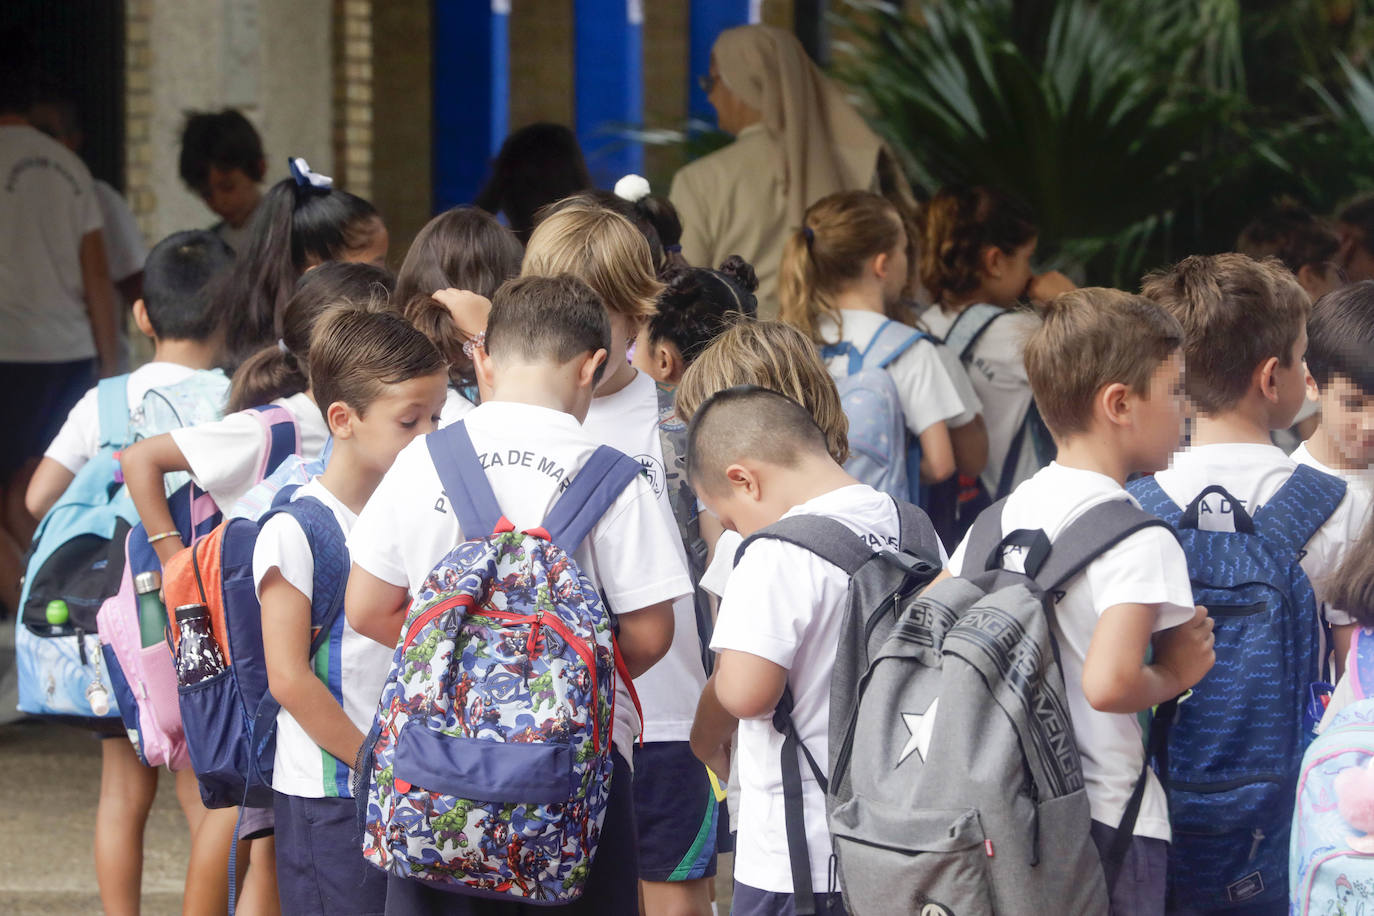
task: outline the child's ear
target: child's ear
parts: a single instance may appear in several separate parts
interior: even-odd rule
[[[478,346],[473,349],[473,357],[474,373],[484,400],[493,386],[494,370],[492,359],[483,346]]]
[[[656,346],[653,356],[656,379],[661,382],[675,384],[680,381],[686,367],[676,347],[661,343]]]
[[[599,367],[604,364],[608,356],[607,349],[599,349],[584,357],[577,374],[578,388],[594,388],[596,384],[596,373]]]
[[[994,279],[1000,279],[1006,268],[1006,255],[997,245],[989,245],[984,247],[979,258],[983,273],[987,276]]]
[[[1096,400],[1098,406],[1107,422],[1114,425],[1124,425],[1130,422],[1131,404],[1130,397],[1131,391],[1128,385],[1117,382],[1105,385],[1099,392]]]
[[[1279,398],[1276,373],[1279,366],[1279,358],[1271,357],[1264,361],[1256,368],[1254,378],[1261,394],[1272,403],[1277,403]]]
[[[136,325],[141,333],[147,337],[156,340],[156,334],[148,315],[145,301],[142,297],[134,301],[132,310]]]
[[[758,476],[754,470],[744,465],[737,463],[728,466],[725,470],[725,476],[728,484],[736,494],[753,501],[761,500],[761,483]]]
[[[885,280],[890,268],[890,260],[888,252],[881,252],[872,258],[871,267],[872,273],[880,280]]]
[[[334,401],[328,407],[325,414],[331,435],[336,439],[346,439],[351,438],[354,423],[358,417],[353,409],[341,401]]]

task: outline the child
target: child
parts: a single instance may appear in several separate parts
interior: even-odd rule
[[[834,347],[835,353],[826,357],[829,370],[840,379],[852,373],[850,351],[865,355],[900,307],[902,293],[909,280],[907,234],[897,209],[882,196],[864,191],[846,191],[827,196],[806,209],[802,227],[790,236],[784,248],[780,271],[781,317],[823,348]],[[895,384],[908,430],[920,443],[920,483],[939,484],[955,472],[954,428],[963,430],[958,471],[973,477],[982,471],[987,450],[986,432],[978,422],[981,404],[969,404],[945,368],[934,343],[920,339],[898,354],[885,368]]]
[[[663,249],[663,257],[658,279],[666,281],[666,276],[669,271],[682,269],[690,266],[683,255],[681,246],[682,224],[676,209],[667,197],[653,194],[648,181],[639,175],[629,174],[618,180],[614,188],[614,194],[621,199],[633,204],[636,214],[651,225]]]
[[[1061,295],[1047,306],[1043,323],[1025,343],[1025,367],[1038,405],[1058,447],[1058,458],[1017,487],[1003,505],[1003,534],[1019,529],[1041,529],[1052,541],[1087,510],[1106,501],[1131,499],[1123,487],[1129,476],[1163,469],[1182,435],[1182,330],[1177,321],[1148,300],[1114,290],[1086,289]],[[1193,603],[1186,558],[1174,537],[1155,526],[1131,535],[1099,556],[1069,583],[1055,604],[1054,628],[1091,813],[1093,838],[1105,861],[1144,763],[1144,746],[1137,714],[1178,695],[1198,681],[1212,665],[1210,618]],[[1106,875],[1114,913],[1163,913],[1164,865],[1170,834],[1166,797],[1154,774],[1145,770],[1146,785],[1124,860]],[[965,558],[966,540],[950,559],[948,574],[975,573],[977,558]],[[1020,564],[1015,547],[1002,556],[1005,565]],[[1142,662],[1153,640],[1154,662]]]
[[[183,546],[173,524],[163,485],[164,474],[186,471],[225,513],[255,484],[269,447],[263,427],[244,411],[259,404],[276,403],[288,410],[296,421],[303,460],[318,458],[330,433],[311,394],[305,368],[315,322],[328,307],[344,302],[387,301],[392,283],[386,271],[364,264],[326,264],[308,273],[283,312],[283,336],[279,343],[264,348],[237,371],[229,401],[230,413],[221,420],[146,439],[124,450],[121,463],[132,499],[151,538],[165,532],[153,545],[163,564]],[[228,893],[225,868],[237,818],[237,807],[208,811],[192,838],[192,855],[185,894],[188,914],[224,910]],[[241,838],[271,832],[271,812],[245,817]],[[245,880],[242,899],[276,900],[275,885],[257,888]],[[260,862],[273,861],[270,838],[254,840],[252,857]],[[274,877],[274,868],[249,870],[249,875]]]
[[[1032,213],[1021,202],[992,188],[944,189],[923,207],[919,268],[920,280],[937,304],[924,312],[921,318],[931,331],[952,344],[964,336],[956,331],[963,321],[989,321],[960,354],[984,411],[989,453],[980,477],[988,493],[999,499],[1042,466],[1048,457],[1037,455],[1033,435],[1032,398],[1022,358],[1022,344],[1039,322],[1032,313],[1015,311],[1018,300],[1025,297],[1042,302],[1074,286],[1058,272],[1035,276],[1029,266],[1039,237]],[[968,311],[981,303],[1004,309],[990,319]]]
[[[564,486],[600,443],[582,428],[611,340],[606,311],[596,293],[574,278],[524,277],[504,285],[495,296],[484,349],[475,351],[482,402],[463,421],[483,462],[501,509],[519,529],[539,525]],[[353,566],[345,603],[350,626],[388,647],[394,646],[405,618],[408,597],[417,592],[437,562],[472,532],[460,531],[424,441],[407,445],[366,505],[348,539]],[[691,591],[674,529],[666,522],[649,481],[641,476],[628,487],[574,555],[582,571],[597,585],[619,618],[619,646],[632,677],[642,675],[668,651],[673,636],[673,602]],[[616,756],[609,808],[586,892],[578,902],[565,908],[568,913],[631,914],[638,913],[630,751],[639,726],[626,684],[618,685],[613,738]],[[431,891],[411,880],[391,878],[388,887],[387,913],[461,913],[508,912],[500,905]]]
[[[702,693],[691,734],[691,747],[715,772],[729,772],[728,742],[738,720],[740,808],[734,865],[734,912],[780,914],[796,912],[784,817],[780,748],[782,735],[773,728],[771,714],[789,685],[793,700],[791,715],[799,738],[817,760],[828,760],[829,684],[849,583],[846,573],[802,548],[773,539],[750,544],[733,571],[722,599],[711,646],[718,654],[715,670]],[[832,517],[875,543],[895,544],[901,532],[896,504],[890,497],[853,479],[828,453],[825,436],[800,404],[773,391],[747,385],[718,392],[697,409],[689,430],[688,473],[695,491],[725,527],[746,537],[784,517],[807,514]],[[809,775],[803,779],[806,832],[816,913],[844,913],[839,892],[830,893],[830,844],[823,793]]]
[[[266,162],[260,137],[253,125],[238,110],[227,108],[219,112],[189,112],[182,131],[179,170],[183,182],[222,220],[211,228],[234,251],[242,254],[248,245],[252,220],[262,196],[260,186],[266,171]]]
[[[657,310],[642,326],[635,345],[632,365],[651,376],[659,385],[675,388],[689,365],[736,318],[755,318],[758,303],[753,294],[757,287],[757,280],[751,266],[738,256],[731,256],[716,270],[697,268],[670,269],[662,279],[666,286],[657,303]]]
[[[277,183],[264,196],[252,221],[252,230],[216,300],[224,322],[224,344],[227,366],[232,370],[255,351],[279,338],[281,311],[292,294],[299,278],[308,270],[329,261],[347,261],[384,266],[390,238],[381,217],[369,202],[334,187],[330,178],[313,173],[302,158],[289,159],[292,177]]]
[[[221,394],[211,406],[215,412],[223,408],[222,393],[228,383],[219,372],[209,373],[215,356],[214,320],[209,308],[207,286],[231,264],[233,254],[219,238],[205,230],[174,233],[154,247],[146,262],[142,297],[133,304],[137,327],[154,342],[154,360],[129,374],[127,384],[130,414],[141,408],[145,394],[154,389],[185,382],[201,371],[219,381],[206,387]],[[158,769],[144,766],[122,730],[101,740],[101,789],[96,813],[95,846],[96,874],[105,913],[135,914],[139,908],[144,832],[157,789]],[[46,452],[29,485],[25,504],[36,519],[45,515],[80,470],[101,448],[95,388],[77,403]],[[176,773],[177,794],[193,834],[204,811],[200,802],[194,773],[188,768]]]
[[[620,214],[580,196],[556,205],[531,234],[522,271],[527,276],[569,274],[583,280],[600,296],[608,312],[613,343],[604,376],[582,424],[585,434],[639,460],[646,470],[659,507],[661,524],[673,533],[679,532],[670,497],[660,424],[663,406],[653,378],[632,367],[625,355],[646,320],[653,315],[662,286],[655,278],[650,244],[638,228]],[[650,674],[635,681],[644,716],[643,744],[634,753],[636,813],[639,823],[639,858],[647,911],[687,908],[700,914],[709,908],[709,884],[715,869],[713,849],[696,841],[716,824],[717,806],[707,773],[687,748],[694,698],[706,677],[698,631],[696,606],[688,588],[674,607],[675,625],[672,649]],[[675,560],[686,568],[687,549],[681,536],[673,536]]]
[[[1313,301],[1344,284],[1344,273],[1337,261],[1341,240],[1332,227],[1295,203],[1288,202],[1279,204],[1247,224],[1237,240],[1236,251],[1256,259],[1276,256],[1292,272]]]
[[[1239,254],[1189,257],[1170,269],[1146,277],[1142,293],[1168,310],[1184,326],[1188,397],[1198,412],[1190,447],[1174,455],[1171,467],[1153,477],[1153,488],[1134,483],[1132,492],[1149,504],[1152,490],[1165,500],[1159,512],[1195,505],[1199,531],[1242,531],[1290,479],[1298,465],[1270,442],[1270,431],[1289,426],[1305,394],[1308,298],[1294,277],[1276,260],[1256,261]],[[1307,680],[1319,680],[1326,653],[1318,610],[1332,628],[1339,666],[1349,645],[1350,615],[1324,602],[1323,582],[1342,560],[1364,521],[1359,497],[1347,489],[1334,509],[1309,538],[1298,557],[1315,594],[1316,605],[1298,606],[1299,620],[1312,620],[1312,630],[1298,627],[1284,653],[1290,667],[1275,689],[1308,692]],[[1249,860],[1217,863],[1216,876],[1226,870],[1241,887],[1202,886],[1214,882],[1203,873],[1181,886],[1179,875],[1171,875],[1171,886],[1209,902],[1192,903],[1201,912],[1228,902],[1247,904],[1246,913],[1285,912],[1281,883],[1287,877],[1288,822],[1282,817],[1266,824],[1228,825],[1238,836],[1255,826]],[[1234,704],[1237,690],[1269,677],[1269,668],[1250,670],[1238,654],[1219,667],[1202,702]],[[1171,873],[1180,855],[1202,864],[1201,839],[1191,835],[1171,854]],[[1292,718],[1268,723],[1274,734],[1302,732],[1302,702],[1293,703]],[[1193,578],[1225,575],[1224,556],[1209,565],[1196,556]],[[1278,788],[1280,808],[1292,809],[1294,785],[1286,776]],[[1207,800],[1189,795],[1189,820],[1207,817]],[[1205,762],[1222,751],[1215,741],[1198,739],[1197,752]],[[1285,600],[1312,602],[1299,576]],[[1181,717],[1171,737],[1171,763],[1178,769]],[[1274,743],[1255,741],[1254,754],[1275,757]],[[1305,494],[1306,501],[1328,497],[1313,484]],[[1231,637],[1249,632],[1228,621]],[[1262,766],[1298,764],[1266,759]],[[1276,637],[1272,630],[1261,631],[1264,643]],[[1285,518],[1285,527],[1311,521]],[[1302,744],[1283,753],[1301,755]],[[1176,819],[1184,803],[1175,801]]]
[[[1349,281],[1353,282],[1374,279],[1374,195],[1365,195],[1352,201],[1342,209],[1336,219],[1341,242],[1337,258]]]
[[[464,346],[484,328],[491,297],[500,285],[519,274],[524,250],[513,234],[483,210],[461,205],[435,217],[420,230],[411,246],[399,272],[393,302],[396,308],[434,343],[448,360],[451,385],[440,426],[455,422],[472,409],[476,395],[471,359]]]
[[[280,705],[273,776],[278,886],[291,914],[381,914],[387,889],[383,874],[368,866],[360,853],[361,838],[349,776],[375,712],[392,651],[349,628],[342,614],[335,618],[317,656],[308,651],[322,618],[329,610],[313,592],[314,562],[301,521],[282,513],[263,524],[253,554],[253,574],[262,610],[262,632],[269,687]],[[416,436],[435,430],[446,387],[446,365],[434,345],[398,315],[340,307],[319,320],[308,360],[312,391],[334,439],[333,455],[324,473],[297,489],[292,500],[312,498],[326,506],[344,537],[399,451]]]

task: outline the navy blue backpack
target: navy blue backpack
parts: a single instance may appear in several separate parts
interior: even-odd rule
[[[1216,663],[1209,673],[1184,697],[1160,706],[1155,721],[1168,735],[1156,743],[1155,764],[1167,793],[1173,837],[1169,855],[1169,898],[1202,910],[1283,900],[1287,893],[1289,843],[1298,772],[1315,724],[1307,701],[1324,674],[1322,626],[1313,589],[1300,564],[1305,545],[1335,511],[1346,491],[1345,481],[1300,465],[1273,497],[1252,516],[1220,485],[1207,486],[1184,508],[1173,503],[1153,478],[1136,479],[1127,488],[1143,507],[1175,528],[1186,553],[1195,602],[1206,607],[1214,622]],[[1200,530],[1198,514],[1210,511],[1203,501],[1211,494],[1220,494],[1234,520],[1234,531]]]

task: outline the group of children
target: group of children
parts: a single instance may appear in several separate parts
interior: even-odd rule
[[[820,762],[829,759],[831,675],[849,575],[796,543],[741,540],[789,516],[834,518],[881,552],[899,544],[901,515],[891,496],[856,478],[854,458],[871,444],[853,439],[839,388],[883,334],[900,336],[880,368],[891,378],[913,461],[910,496],[941,515],[943,579],[1025,561],[1013,538],[996,558],[970,557],[961,539],[980,507],[1000,498],[1004,534],[1035,528],[1053,540],[1094,506],[1145,496],[1131,480],[1147,479],[1201,531],[1249,530],[1300,464],[1344,480],[1346,490],[1299,555],[1316,608],[1295,607],[1339,676],[1370,585],[1369,399],[1374,396],[1374,283],[1334,289],[1316,305],[1288,267],[1238,254],[1191,258],[1145,279],[1142,294],[1077,288],[1061,274],[1034,275],[1035,219],[1013,198],[986,188],[941,191],[913,222],[880,195],[847,191],[814,202],[786,246],[780,272],[781,321],[756,320],[754,271],[737,256],[716,269],[682,265],[665,204],[579,193],[544,210],[524,245],[487,213],[463,206],[435,217],[418,235],[395,277],[385,269],[389,235],[377,210],[293,160],[293,175],[263,193],[232,253],[217,233],[176,233],[150,252],[135,319],[156,353],[128,379],[131,414],[149,392],[194,376],[232,378],[222,418],[138,441],[121,454],[122,472],[151,545],[165,564],[186,547],[167,498],[185,474],[229,517],[265,476],[271,434],[252,409],[275,404],[291,416],[300,458],[320,470],[290,496],[325,506],[352,563],[343,607],[315,655],[309,649],[323,615],[310,532],[291,514],[275,514],[261,527],[252,560],[270,688],[279,705],[271,808],[205,809],[188,769],[176,781],[193,839],[184,912],[224,912],[235,854],[238,905],[247,913],[505,913],[512,904],[449,894],[374,867],[363,858],[353,780],[411,602],[446,554],[482,532],[463,531],[426,435],[461,420],[503,515],[516,531],[536,529],[599,445],[630,455],[643,469],[571,555],[615,616],[616,641],[633,683],[616,683],[610,797],[584,894],[564,910],[590,913],[709,914],[718,852],[735,840],[733,913],[845,912],[833,875],[825,793],[803,768],[804,829],[814,901],[798,901],[775,710],[786,693],[797,738]],[[1125,858],[1108,869],[1113,913],[1163,913],[1174,793],[1145,766],[1148,710],[1185,694],[1213,670],[1215,626],[1233,626],[1238,611],[1195,606],[1194,584],[1207,560],[1156,526],[1111,545],[1054,596],[1054,630],[1096,842],[1106,859],[1128,806],[1138,807]],[[102,901],[109,914],[138,912],[143,833],[157,780],[121,736],[105,739],[95,845]],[[31,482],[26,506],[41,517],[94,451],[91,395],[74,409]],[[1173,901],[1170,912],[1280,913],[1288,899],[1267,872],[1258,883]],[[1291,457],[1271,443],[1309,401],[1319,406],[1318,426]],[[213,166],[186,176],[211,199],[237,177]],[[1287,832],[1255,836],[1251,860],[1287,850]],[[1293,806],[1287,772],[1272,804]],[[920,288],[933,304],[918,313],[910,298]],[[739,807],[725,812],[732,771]]]

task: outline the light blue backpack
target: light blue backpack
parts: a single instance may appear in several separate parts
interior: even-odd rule
[[[230,382],[218,371],[197,371],[179,383],[149,390],[136,410],[128,409],[128,375],[101,380],[96,388],[101,449],[82,469],[38,526],[26,563],[16,630],[16,651],[20,710],[32,714],[76,720],[119,717],[109,674],[102,659],[96,616],[104,600],[117,592],[124,569],[126,536],[139,518],[122,480],[117,453],[139,439],[220,417]],[[57,601],[65,603],[65,611],[48,610]],[[169,478],[169,488],[181,483]]]
[[[1297,915],[1374,913],[1374,695],[1374,634],[1359,628],[1352,643],[1351,663],[1346,673],[1355,701],[1341,709],[1320,736],[1309,745],[1302,761],[1290,844],[1289,875],[1290,913]]]
[[[909,436],[898,390],[886,367],[922,339],[935,341],[931,335],[888,319],[877,330],[862,352],[851,342],[845,340],[821,347],[821,355],[827,361],[838,356],[847,356],[848,363],[843,375],[832,369],[843,409],[849,423],[848,436],[850,455],[844,466],[853,477],[899,500],[922,504],[919,479],[920,451],[918,439]]]

